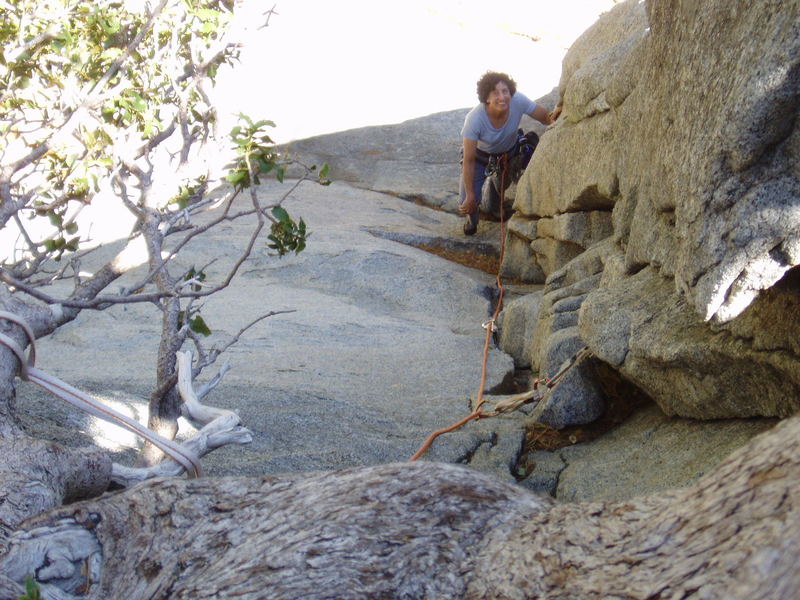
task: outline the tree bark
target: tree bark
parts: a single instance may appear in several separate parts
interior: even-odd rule
[[[2,346],[0,350],[0,459],[0,549],[10,533],[25,519],[60,506],[65,502],[96,496],[109,486],[111,471],[111,461],[107,454],[98,448],[73,449],[65,448],[53,443],[30,438],[22,429],[16,415],[15,381],[20,368],[19,362],[13,353]],[[37,335],[51,330],[58,319],[47,309],[37,309],[0,295],[0,308],[9,309],[24,317]],[[21,327],[5,320],[0,320],[0,331],[13,340],[22,348],[26,347],[27,339]]]
[[[37,569],[44,586],[57,584],[75,597],[140,599],[267,598],[665,598],[792,599],[800,587],[800,569],[795,561],[800,545],[800,451],[800,418],[792,418],[756,439],[691,488],[619,503],[562,504],[460,466],[428,463],[395,464],[299,477],[152,480],[125,491],[48,512],[29,521],[13,535],[0,565],[0,572],[19,582],[24,568]]]
[[[34,575],[42,582],[57,581],[61,586],[44,587],[46,598],[65,598],[65,592],[81,592],[81,582],[99,570],[101,557],[96,551],[97,541],[89,530],[94,525],[93,514],[73,525],[65,521],[47,528],[48,535],[43,537],[40,532],[27,537],[18,529],[25,520],[78,500],[100,496],[113,481],[133,481],[153,474],[133,469],[115,470],[107,453],[99,448],[67,448],[54,443],[31,438],[25,433],[16,417],[15,396],[15,380],[18,375],[24,376],[19,363],[30,338],[52,330],[64,316],[47,308],[37,308],[4,296],[0,289],[0,308],[12,309],[15,315],[0,315],[0,331],[4,336],[0,350],[0,457],[0,554],[0,598],[16,598],[24,592],[21,584],[26,576]],[[187,403],[187,417],[204,427],[198,435],[185,443],[189,455],[198,456],[227,443],[248,443],[250,436],[235,413],[201,405],[191,384],[192,360],[189,353],[183,355],[185,375],[181,380],[182,393],[190,397]],[[166,461],[150,471],[177,474],[185,467],[171,461]],[[30,327],[29,335],[15,320],[21,316]],[[29,364],[29,372],[32,382],[40,374]],[[21,543],[29,550],[21,553],[12,551]],[[70,575],[78,566],[77,574]]]

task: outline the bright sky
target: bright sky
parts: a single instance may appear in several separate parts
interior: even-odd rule
[[[242,54],[242,62],[232,72],[221,75],[217,90],[221,102],[230,114],[242,111],[257,119],[266,118],[277,123],[273,137],[279,142],[363,126],[393,123],[438,112],[476,105],[475,81],[488,69],[508,72],[518,83],[518,89],[534,99],[545,94],[558,84],[562,59],[569,45],[605,11],[614,6],[614,0],[455,0],[407,0],[401,4],[359,0],[253,0],[248,23],[259,23],[258,15],[276,5],[268,27],[251,31],[250,41]],[[542,38],[534,43],[529,35]],[[231,116],[222,121],[231,124]]]

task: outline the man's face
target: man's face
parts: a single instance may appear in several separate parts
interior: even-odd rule
[[[505,112],[508,108],[511,97],[511,94],[509,88],[506,83],[502,81],[497,83],[493,90],[491,90],[488,97],[487,104],[489,107],[501,112]]]

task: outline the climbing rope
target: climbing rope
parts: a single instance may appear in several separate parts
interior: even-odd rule
[[[503,305],[504,291],[499,268],[495,279],[498,291],[498,297],[492,317],[481,326],[486,330],[483,352],[480,383],[478,388],[475,408],[473,412],[451,425],[433,432],[410,459],[410,461],[415,461],[423,455],[437,437],[455,430],[475,419],[479,419],[486,416],[482,411],[485,402],[484,391],[487,375],[488,356],[493,334],[497,330],[496,322]],[[508,156],[505,152],[500,158],[500,187],[499,191],[501,244],[499,259],[499,266],[503,263],[505,248],[505,219],[504,211],[505,179],[508,169]]]
[[[13,313],[0,310],[0,318],[14,323],[20,326],[27,336],[30,350],[27,356],[17,342],[5,334],[0,333],[0,343],[10,349],[18,359],[20,366],[19,376],[22,380],[34,383],[80,409],[99,418],[128,430],[152,443],[183,466],[190,477],[199,477],[203,473],[198,457],[191,451],[145,427],[134,420],[106,406],[96,399],[55,377],[35,368],[35,338],[32,330],[25,320]]]
[[[501,239],[498,271],[495,279],[498,291],[498,298],[492,317],[481,325],[486,331],[482,360],[481,377],[473,412],[447,427],[437,430],[430,434],[417,451],[409,460],[416,461],[429,449],[435,439],[440,436],[458,429],[472,420],[497,416],[512,411],[529,402],[541,400],[546,392],[542,392],[539,388],[540,383],[548,390],[555,388],[561,383],[566,372],[586,358],[591,354],[588,348],[584,348],[574,355],[569,363],[551,378],[535,378],[532,391],[513,396],[497,404],[494,411],[483,413],[483,405],[485,404],[484,391],[487,375],[488,356],[493,333],[497,331],[496,322],[503,307],[504,289],[501,279],[500,271],[504,258],[506,239],[505,217],[504,212],[505,179],[508,172],[508,154],[504,153],[500,158],[500,188],[499,192],[500,214],[500,231]]]

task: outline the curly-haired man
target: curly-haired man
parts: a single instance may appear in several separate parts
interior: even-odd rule
[[[516,90],[516,83],[508,74],[490,71],[484,74],[477,83],[478,97],[481,103],[467,114],[461,133],[463,140],[462,174],[460,188],[460,212],[466,216],[464,234],[471,235],[477,231],[483,184],[487,176],[486,167],[490,162],[507,153],[514,153],[518,145],[519,125],[524,113],[546,125],[553,124],[561,109],[551,112]]]

